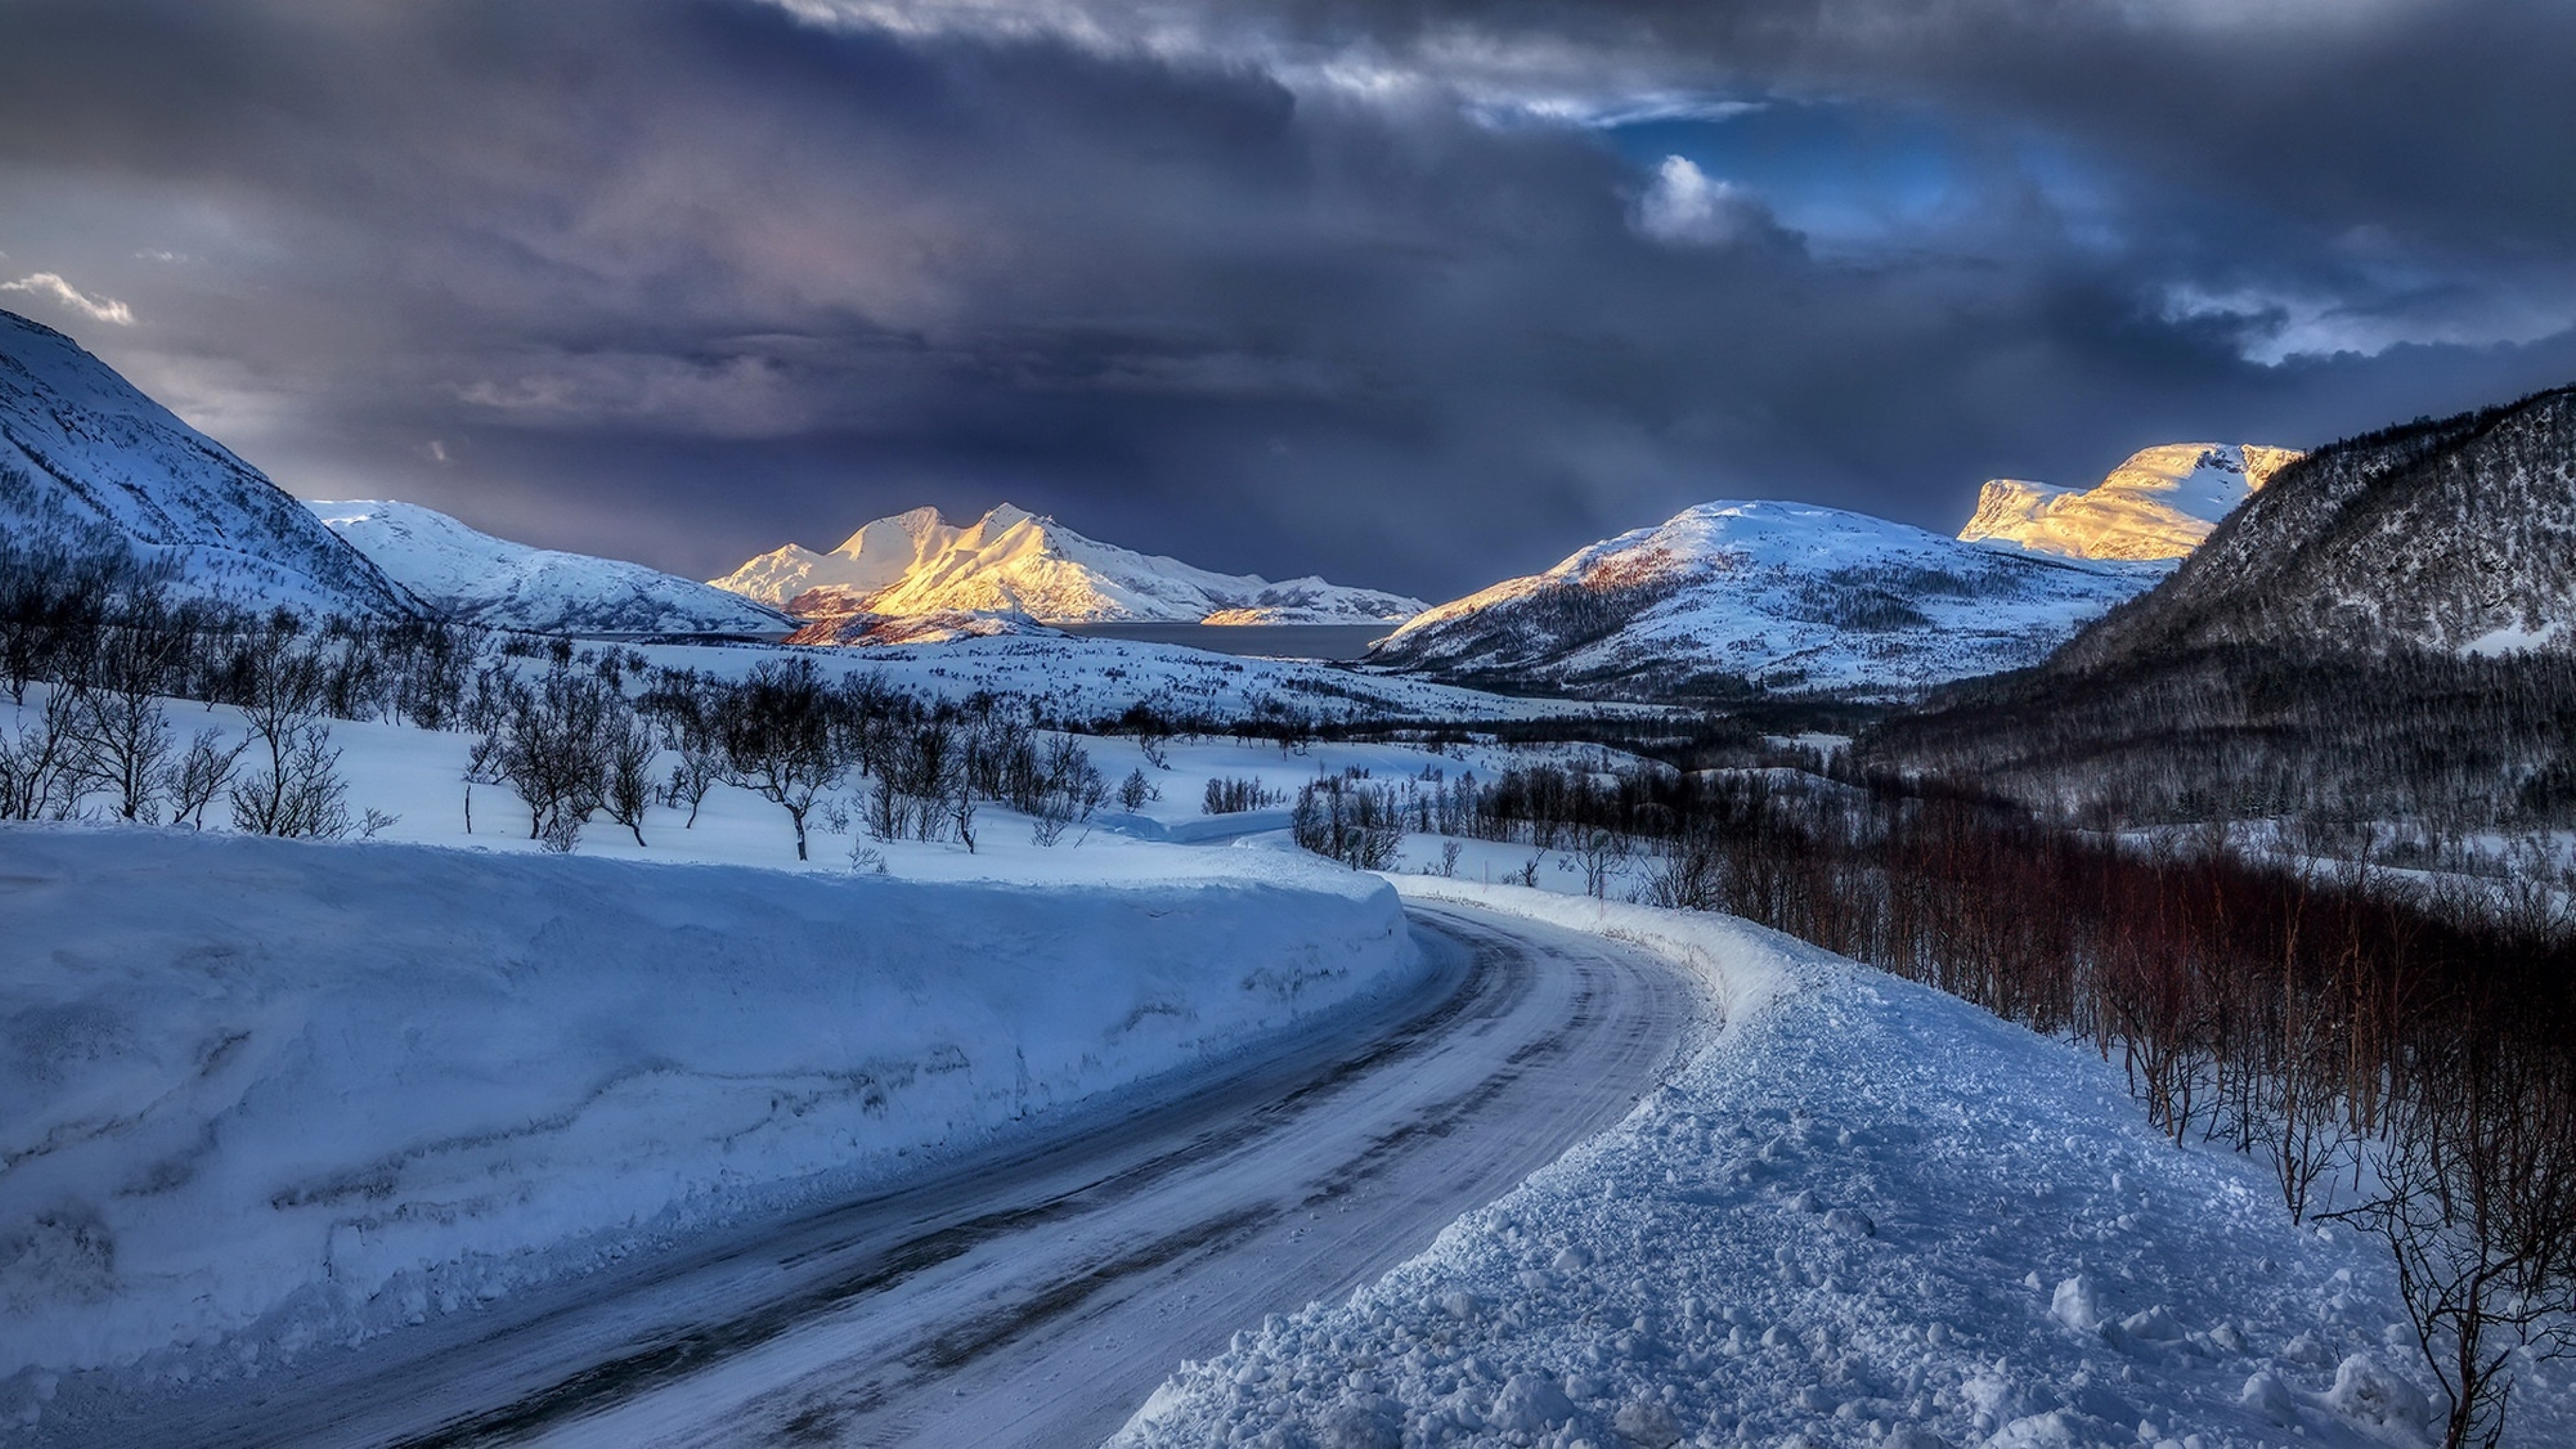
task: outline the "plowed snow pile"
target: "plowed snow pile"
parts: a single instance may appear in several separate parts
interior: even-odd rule
[[[143,1373],[241,1373],[310,1342],[349,1340],[557,1273],[699,1220],[897,1175],[1040,1118],[1239,1051],[1280,1030],[1413,979],[1419,962],[1394,894],[1381,881],[1267,852],[1215,851],[1161,883],[1066,887],[799,876],[774,871],[118,829],[0,826],[0,1412],[37,1415],[54,1371],[133,1362]]]
[[[1123,1446],[1711,1445],[2035,1448],[2423,1444],[2428,1406],[2380,1249],[2344,1229],[2293,1228],[2259,1164],[2219,1149],[2178,1148],[2149,1130],[2113,1066],[1940,995],[1737,921],[1424,880],[1406,894],[1446,896],[1629,938],[1675,960],[1711,984],[1716,1008],[1683,1066],[1625,1122],[1454,1225],[1423,1255],[1340,1304],[1273,1319],[1166,1383],[1113,1443]],[[2511,1443],[2576,1443],[2565,1373],[2518,1391]]]

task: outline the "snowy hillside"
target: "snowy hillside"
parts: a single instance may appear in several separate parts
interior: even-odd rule
[[[14,314],[0,311],[0,526],[12,541],[116,539],[145,560],[172,568],[178,592],[260,606],[280,604],[377,615],[414,612],[406,593],[254,468],[177,418],[67,336]]]
[[[716,586],[810,617],[871,614],[901,616],[962,612],[1022,614],[1043,623],[1167,622],[1233,624],[1344,624],[1402,620],[1425,607],[1419,600],[1305,578],[1276,583],[1251,575],[1224,575],[1094,541],[1048,518],[1003,504],[969,526],[953,526],[928,507],[868,523],[830,554],[789,545],[746,563]]]
[[[1512,682],[1631,697],[1725,696],[1757,689],[1898,698],[1945,681],[2035,664],[2084,623],[2153,585],[2164,571],[2153,565],[2056,559],[1979,547],[1864,515],[1794,502],[1713,502],[1579,551],[1542,574],[1507,581],[1418,615],[1373,652],[1372,663],[1471,682]]]
[[[2322,448],[2282,474],[2184,564],[2168,587],[2087,634],[2062,662],[2069,668],[2097,669],[2143,653],[2223,644],[2264,643],[2304,653],[2415,648],[2475,655],[2576,646],[2576,389],[2560,389],[2478,412],[2403,426]]]
[[[2135,453],[2091,490],[2079,490],[2020,480],[1996,479],[1984,484],[1975,513],[1958,538],[2070,558],[2144,561],[2181,558],[2192,552],[2227,514],[2301,454],[2293,450],[2255,445],[2186,443],[2152,447]]]
[[[1184,1364],[1112,1443],[1120,1449],[1170,1449],[1219,1443],[1876,1446],[1880,1449],[2205,1449],[2302,1444],[2358,1449],[2425,1444],[2434,1407],[2383,1251],[2357,1230],[2292,1226],[2263,1167],[2217,1146],[2178,1147],[2147,1126],[2116,1063],[2002,1022],[1957,1000],[1734,920],[1419,878],[1402,882],[1409,899],[1456,900],[1584,928],[1645,946],[1690,971],[1710,992],[1693,1047],[1626,1121],[1450,1227],[1428,1251],[1347,1299],[1268,1319],[1207,1362]],[[2576,1423],[2568,1373],[2524,1369],[2511,1444],[2565,1444]]]
[[[782,634],[795,626],[787,616],[735,594],[632,563],[522,545],[476,531],[447,515],[413,504],[394,501],[340,501],[308,504],[324,523],[430,608],[461,622],[486,627],[549,633],[676,634]]]

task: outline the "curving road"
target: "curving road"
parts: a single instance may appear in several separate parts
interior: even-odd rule
[[[116,1425],[118,1444],[1029,1445],[1092,1443],[1114,1430],[1182,1358],[1207,1357],[1264,1315],[1343,1295],[1424,1248],[1443,1226],[1621,1116],[1669,1063],[1693,987],[1651,958],[1595,937],[1458,909],[1414,907],[1417,932],[1440,965],[1419,991],[1154,1108],[1063,1140],[988,1159],[936,1180],[788,1221],[746,1225],[662,1255],[248,1382],[150,1406],[150,1423]]]

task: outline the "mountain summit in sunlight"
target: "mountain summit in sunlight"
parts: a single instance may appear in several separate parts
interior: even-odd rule
[[[2140,449],[2092,489],[2080,490],[2015,479],[1991,479],[1982,489],[1975,513],[1958,538],[2069,558],[2145,561],[2178,559],[2192,553],[2226,515],[2302,454],[2294,450],[2256,445],[2181,443]]]
[[[1047,518],[1005,503],[971,524],[958,527],[927,506],[868,523],[828,554],[790,544],[750,560],[714,585],[809,618],[872,614],[904,617],[951,613],[1017,614],[1051,624],[1154,622],[1228,624],[1359,624],[1400,622],[1427,607],[1416,598],[1338,585],[1312,576],[1276,583],[1254,575],[1227,575],[1098,542]]]

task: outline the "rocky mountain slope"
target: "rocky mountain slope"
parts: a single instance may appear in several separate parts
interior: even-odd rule
[[[2225,644],[2267,645],[2305,652],[2424,650],[2470,655],[2576,648],[2576,388],[2567,387],[2483,411],[2396,427],[2330,446],[2283,470],[2178,570],[2169,584],[2088,632],[2055,666],[2061,671],[2104,668],[2143,654]]]
[[[486,535],[427,507],[395,501],[311,502],[313,514],[421,601],[446,616],[475,626],[547,633],[783,635],[797,626],[787,615],[736,594],[628,562],[537,548]]]
[[[2576,481],[2576,388],[2474,413],[2404,425],[2323,448],[2281,471],[2156,590],[2106,616],[2031,675],[1962,684],[1927,711],[1887,721],[1860,745],[1863,762],[1891,770],[1959,776],[2032,805],[2109,825],[2319,817],[2338,826],[2365,819],[2395,831],[2522,830],[2576,826]]]
[[[1996,479],[1983,485],[1975,513],[1958,538],[2064,557],[2145,561],[2188,556],[2230,512],[2301,455],[2293,450],[2255,445],[2184,443],[2140,449],[2092,489],[2078,490],[2022,480]]]
[[[1306,578],[1277,583],[1252,575],[1226,575],[1098,542],[1045,517],[1003,504],[970,525],[954,526],[928,507],[870,522],[828,554],[789,545],[749,561],[714,585],[809,618],[980,613],[1024,615],[1043,623],[1167,622],[1233,624],[1349,624],[1401,621],[1426,607],[1420,600]]]
[[[120,548],[169,573],[175,592],[260,607],[284,605],[371,615],[410,614],[418,607],[404,590],[257,470],[159,405],[67,336],[17,315],[0,311],[0,531],[19,548],[57,547],[80,552]]]
[[[1880,699],[1905,698],[1944,681],[2036,664],[2087,621],[2153,585],[2165,571],[2157,565],[2068,559],[1981,547],[1869,516],[1805,504],[1764,501],[1699,504],[1664,523],[1588,546],[1541,574],[1513,579],[1427,611],[1372,651],[1372,664],[1466,682],[1505,683],[1637,698],[1728,698],[1762,691]]]

